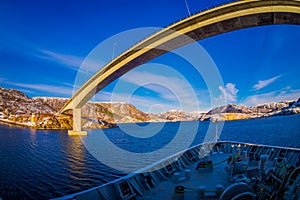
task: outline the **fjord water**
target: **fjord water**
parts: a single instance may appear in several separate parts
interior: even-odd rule
[[[110,168],[95,159],[87,150],[79,137],[72,137],[68,136],[66,131],[47,131],[26,129],[11,127],[0,125],[0,197],[4,199],[48,199],[62,196],[100,185],[124,175],[120,172]],[[285,116],[252,120],[230,121],[225,123],[220,139],[227,140],[300,148],[300,115],[293,115],[291,116]],[[89,131],[90,134],[104,134],[119,147],[132,152],[150,152],[154,150],[162,148],[169,143],[175,136],[180,125],[184,127],[185,134],[189,134],[189,127],[197,122],[176,122],[174,123],[164,123],[161,131],[152,137],[146,138],[138,138],[128,135],[118,128],[104,130],[104,132],[97,130]],[[202,142],[208,126],[209,122],[200,122],[197,134],[192,144],[197,144]],[[126,130],[134,129],[134,124],[123,124]],[[162,123],[153,123],[152,126],[162,126]],[[138,125],[147,127],[147,123]]]

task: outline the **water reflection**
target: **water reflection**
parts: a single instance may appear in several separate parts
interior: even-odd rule
[[[31,148],[34,148],[36,145],[36,130],[34,129],[29,129],[30,137],[30,144]]]
[[[65,149],[67,150],[66,152],[69,158],[70,158],[68,163],[67,163],[70,169],[70,172],[73,179],[79,180],[80,178],[78,175],[81,175],[85,168],[85,150],[83,145],[82,144],[80,137],[71,137],[71,140],[68,140],[67,148]],[[77,176],[73,176],[76,175],[77,175]]]
[[[118,171],[109,168],[95,159],[86,149],[82,143],[79,137],[69,137],[66,131],[46,131],[16,128],[0,125],[0,197],[4,199],[48,199],[62,196],[100,185],[123,175]],[[300,115],[272,118],[226,122],[221,137],[222,140],[232,140],[244,142],[267,144],[278,146],[287,146],[299,148],[300,140]],[[165,146],[173,137],[172,133],[177,129],[176,123],[167,123],[159,138],[153,138],[142,142],[139,140],[128,142],[122,133],[119,129],[108,129],[104,131],[119,147],[129,151],[138,152],[138,149],[145,153]],[[203,141],[205,132],[207,131],[207,122],[201,122],[199,127],[198,132],[193,144],[197,144]],[[190,133],[189,132],[190,123],[198,123],[196,122],[185,123],[186,134]],[[107,149],[108,154],[111,153],[111,149]]]

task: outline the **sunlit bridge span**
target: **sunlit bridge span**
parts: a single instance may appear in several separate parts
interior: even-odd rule
[[[128,49],[94,74],[73,96],[58,113],[61,114],[69,110],[73,110],[73,131],[69,131],[69,134],[87,134],[81,130],[81,109],[93,96],[110,83],[118,78],[132,69],[141,65],[165,53],[180,47],[199,40],[220,34],[232,31],[251,27],[278,24],[300,24],[300,0],[277,0],[273,1],[267,0],[249,0],[245,1],[240,1],[224,5],[207,10],[194,15],[167,27],[152,35]]]

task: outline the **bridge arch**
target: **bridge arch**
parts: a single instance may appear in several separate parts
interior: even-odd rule
[[[167,52],[196,41],[220,34],[236,30],[258,26],[278,24],[300,24],[300,0],[249,0],[231,3],[217,7],[201,12],[171,25],[152,35],[128,49],[94,74],[70,99],[58,113],[61,114],[68,110],[73,109],[74,116],[74,127],[76,122],[80,117],[80,110],[86,102],[107,85],[132,69]],[[77,123],[77,130],[82,130]]]

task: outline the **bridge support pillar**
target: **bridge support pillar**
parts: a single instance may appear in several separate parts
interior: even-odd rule
[[[87,132],[86,131],[82,131],[81,128],[81,108],[74,108],[73,111],[73,130],[69,130],[68,133],[68,135],[73,136],[83,136],[87,135]]]

